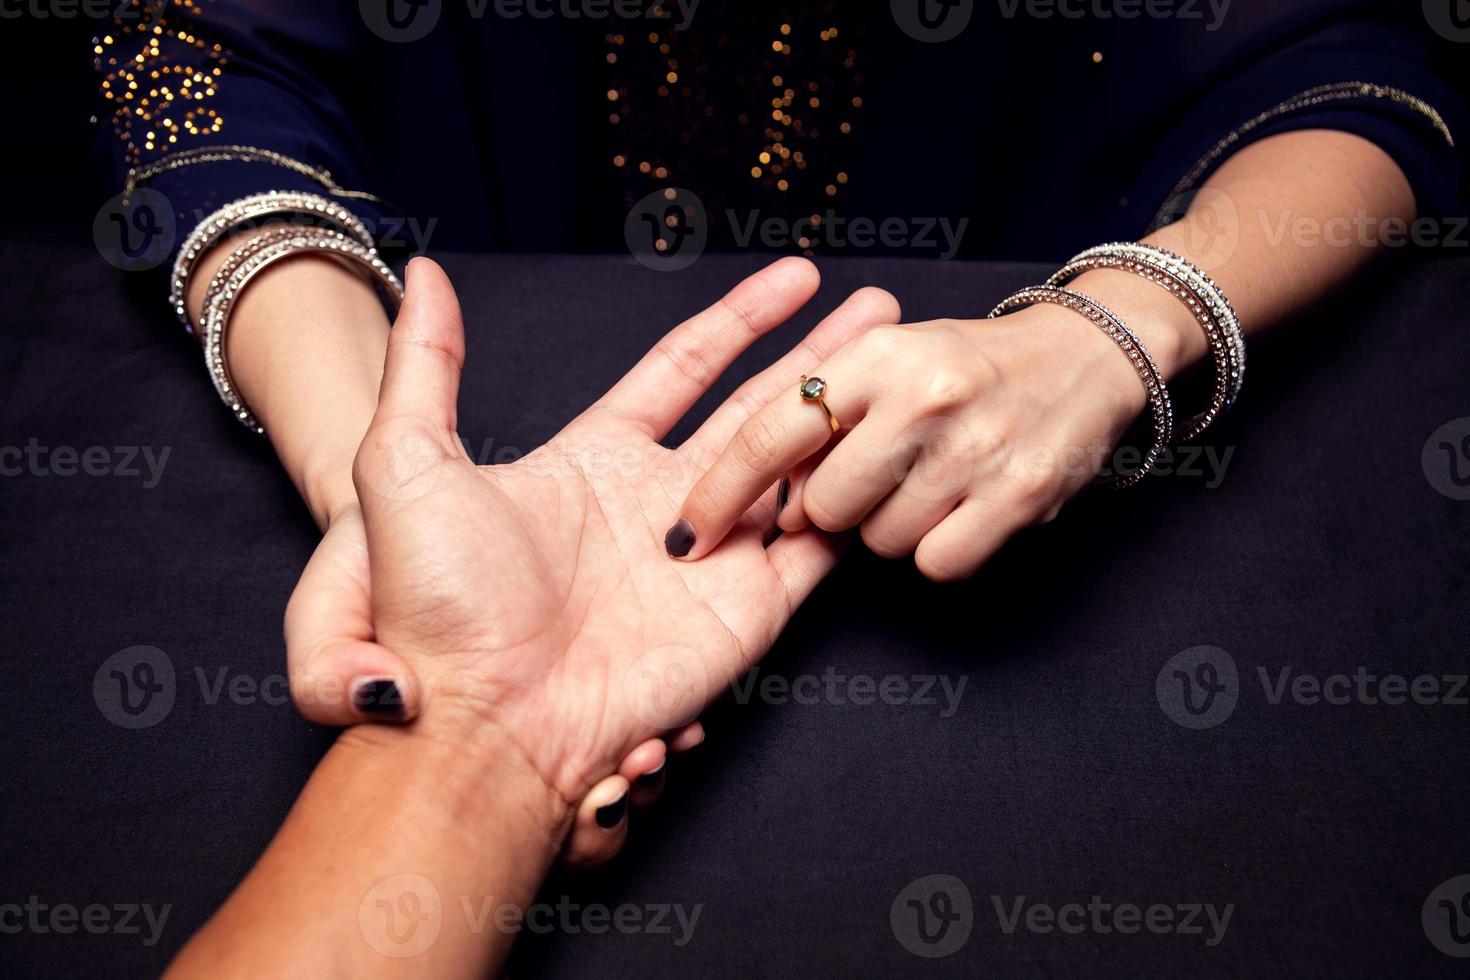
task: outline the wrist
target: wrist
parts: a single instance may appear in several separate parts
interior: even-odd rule
[[[1007,314],[997,322],[1013,323],[1027,343],[1033,346],[1032,360],[1040,364],[1049,376],[1047,384],[1051,390],[1067,392],[1069,402],[1115,437],[1127,428],[1147,409],[1148,397],[1137,370],[1119,345],[1082,313],[1045,303],[1038,303]]]
[[[387,317],[372,287],[354,271],[327,257],[303,254],[265,270],[238,299],[228,335],[226,353],[237,388],[265,430],[281,462],[321,528],[357,502],[351,476],[353,459],[376,409],[389,328]],[[220,259],[218,248],[201,263],[201,276]]]
[[[358,725],[344,731],[333,749],[376,771],[393,771],[394,794],[412,811],[434,814],[424,830],[431,834],[435,825],[467,843],[502,852],[512,846],[528,867],[550,868],[572,823],[575,808],[534,769],[522,749],[495,726],[485,725],[471,731],[447,721],[443,710],[437,718],[429,714],[408,726]]]
[[[352,469],[355,453],[338,452],[332,453],[323,451],[306,457],[300,463],[300,477],[297,481],[299,493],[319,526],[323,531],[348,513],[359,510],[360,506],[352,479]]]
[[[1208,341],[1194,316],[1184,304],[1164,289],[1134,273],[1115,269],[1096,269],[1077,277],[1067,288],[1086,295],[1110,310],[1130,328],[1152,358],[1166,380],[1173,380],[1208,354]]]

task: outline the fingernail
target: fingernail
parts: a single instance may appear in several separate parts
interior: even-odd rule
[[[406,717],[406,706],[396,682],[390,679],[367,679],[357,683],[353,689],[352,698],[353,705],[360,713],[380,720],[391,721],[403,721]]]
[[[682,518],[669,529],[665,537],[665,549],[671,558],[682,558],[690,552],[695,541],[695,532],[689,521]]]
[[[665,770],[665,763],[661,762],[657,768],[641,775],[637,778],[636,783],[637,787],[641,789],[651,789],[655,787],[662,781]]]
[[[789,503],[791,483],[789,475],[783,475],[778,483],[776,509],[777,514],[781,513],[787,507]]]
[[[627,798],[625,793],[615,801],[598,808],[596,812],[596,820],[599,826],[605,829],[613,829],[622,821],[627,805]]]

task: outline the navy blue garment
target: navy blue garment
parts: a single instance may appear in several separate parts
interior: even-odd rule
[[[843,250],[1056,260],[1095,242],[1143,234],[1191,167],[1235,131],[1231,151],[1287,129],[1330,128],[1359,134],[1387,150],[1409,177],[1422,215],[1459,214],[1463,169],[1453,141],[1470,139],[1466,109],[1431,63],[1437,37],[1417,3],[1316,0],[1252,4],[1175,0],[1170,17],[1100,16],[1091,4],[1004,0],[919,9],[970,18],[955,38],[926,43],[924,21],[899,16],[903,3],[779,4],[711,0],[667,8],[667,19],[503,15],[523,8],[464,0],[383,0],[383,4],[203,1],[194,11],[169,6],[162,43],[146,66],[200,63],[215,83],[204,100],[159,93],[140,117],[132,100],[121,111],[133,124],[125,140],[114,131],[119,78],[149,24],[147,12],[117,24],[97,59],[115,94],[98,112],[116,186],[131,165],[211,143],[260,147],[330,172],[337,186],[374,193],[382,201],[344,200],[392,244],[521,251],[622,251],[624,219],[635,202],[665,186],[685,187],[721,216],[711,222],[715,248],[772,247],[755,229],[760,220],[813,214],[900,220],[911,234],[925,220],[967,221],[957,248],[877,241]],[[178,168],[148,180],[179,211],[180,239],[199,218],[232,199],[268,189],[323,190],[320,180],[268,163],[220,162]],[[1241,125],[1315,87],[1350,82],[1377,87],[1351,98],[1297,108],[1245,133]],[[219,130],[169,132],[186,104]]]

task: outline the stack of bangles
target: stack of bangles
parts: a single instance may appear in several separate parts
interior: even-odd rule
[[[381,290],[392,309],[398,308],[405,289],[388,265],[381,259],[365,226],[345,208],[318,195],[292,192],[271,192],[235,201],[202,221],[182,246],[172,271],[170,304],[201,342],[205,363],[218,394],[239,421],[261,435],[263,430],[233,384],[226,357],[226,333],[230,316],[242,292],[257,275],[272,265],[295,255],[314,254],[330,256],[357,270]],[[245,229],[271,221],[255,229],[234,249],[212,277],[206,290],[197,331],[190,322],[184,299],[200,258],[227,236],[243,237]]]
[[[1139,243],[1111,243],[1094,247],[1078,254],[1040,286],[1028,287],[1003,300],[988,316],[993,318],[1036,303],[1049,303],[1070,309],[1087,318],[1107,334],[1131,361],[1147,393],[1153,438],[1140,466],[1129,473],[1115,473],[1107,482],[1116,489],[1132,486],[1145,478],[1171,444],[1197,438],[1237,399],[1243,382],[1245,365],[1245,339],[1235,311],[1219,286],[1193,263],[1165,249]],[[1130,328],[1112,312],[1087,296],[1062,285],[1086,271],[1103,268],[1116,269],[1135,273],[1169,291],[1187,307],[1205,335],[1214,363],[1214,380],[1209,405],[1181,425],[1182,432],[1176,434],[1172,401],[1163,377],[1143,344]]]

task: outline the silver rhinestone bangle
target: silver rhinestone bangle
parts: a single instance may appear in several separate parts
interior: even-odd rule
[[[387,294],[394,308],[402,301],[404,286],[374,250],[338,232],[297,228],[290,231],[272,230],[254,238],[230,257],[212,281],[204,305],[201,330],[205,363],[218,394],[239,421],[260,435],[264,431],[235,387],[225,355],[226,333],[230,317],[238,298],[258,274],[276,262],[303,253],[325,254],[344,260],[358,267]]]
[[[374,247],[374,240],[362,222],[343,206],[318,195],[292,191],[271,191],[236,200],[215,211],[198,224],[183,243],[175,260],[170,280],[169,304],[186,328],[192,330],[185,299],[188,285],[198,260],[212,246],[238,226],[275,218],[302,217],[318,224],[340,229],[368,248]]]
[[[1142,343],[1127,325],[1109,310],[1087,296],[1071,290],[1050,286],[1037,286],[1021,290],[1001,302],[987,316],[993,318],[1020,308],[1038,303],[1048,303],[1072,310],[1084,316],[1111,338],[1129,359],[1143,384],[1149,405],[1153,431],[1153,443],[1145,453],[1141,465],[1129,474],[1113,474],[1108,482],[1113,488],[1122,489],[1134,485],[1148,475],[1172,440],[1173,408],[1164,378]]]
[[[232,252],[218,268],[206,288],[201,309],[201,320],[206,315],[215,297],[245,261],[266,248],[299,236],[303,233],[303,229],[289,225],[270,225],[261,229]],[[347,240],[344,234],[323,229],[316,234]],[[206,346],[206,332],[203,323],[196,336],[202,346]]]
[[[1121,242],[1097,246],[1077,255],[1078,259],[1090,257],[1102,251],[1111,251],[1166,271],[1172,276],[1183,281],[1205,307],[1213,310],[1226,340],[1231,357],[1230,388],[1223,408],[1228,410],[1238,398],[1245,378],[1246,352],[1245,340],[1239,317],[1229,299],[1215,281],[1192,262],[1177,254],[1161,247],[1134,242]]]
[[[1207,340],[1214,366],[1214,385],[1209,405],[1182,425],[1183,430],[1176,438],[1181,442],[1192,440],[1204,432],[1233,401],[1239,390],[1240,370],[1237,353],[1240,346],[1238,320],[1233,323],[1234,331],[1226,329],[1226,322],[1234,317],[1220,291],[1199,288],[1200,282],[1209,280],[1200,273],[1193,277],[1169,253],[1147,246],[1130,247],[1130,242],[1096,246],[1076,256],[1048,279],[1046,286],[1058,286],[1089,270],[1108,268],[1131,272],[1164,288],[1183,303],[1199,325]]]

